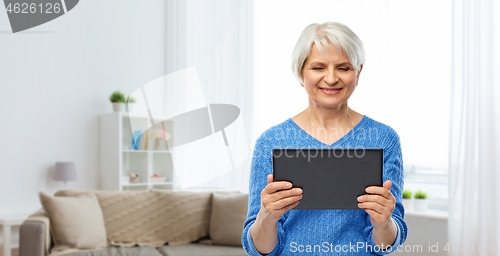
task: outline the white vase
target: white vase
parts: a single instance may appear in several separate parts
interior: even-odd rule
[[[413,208],[413,200],[411,199],[402,199],[402,201],[405,211],[412,210]]]
[[[427,210],[428,206],[428,199],[414,199],[414,207],[415,211],[420,212],[425,212]]]
[[[127,102],[128,112],[130,113],[134,113],[136,108],[136,103],[133,103],[129,102],[128,104]]]
[[[115,112],[124,112],[125,106],[125,104],[123,103],[112,103],[114,113]]]

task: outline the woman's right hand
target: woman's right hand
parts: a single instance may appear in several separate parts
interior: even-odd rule
[[[267,175],[268,184],[261,192],[261,207],[256,219],[255,225],[252,226],[251,231],[251,236],[257,250],[262,254],[270,254],[276,246],[277,242],[277,223],[281,218],[284,213],[298,205],[299,201],[302,197],[302,189],[298,188],[292,188],[292,184],[289,182],[273,182],[273,175]]]
[[[302,197],[302,189],[298,188],[292,188],[292,183],[284,181],[280,182],[273,182],[273,175],[271,174],[267,176],[268,181],[268,185],[262,190],[261,195],[261,212],[263,212],[266,217],[276,222],[280,220],[282,215],[299,204],[299,201]]]

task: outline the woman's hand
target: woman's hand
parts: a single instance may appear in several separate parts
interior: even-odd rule
[[[384,250],[395,242],[397,235],[397,227],[394,221],[391,217],[393,211],[395,207],[395,198],[390,191],[392,184],[393,183],[389,180],[383,184],[383,187],[373,186],[366,188],[366,192],[371,194],[369,195],[363,195],[358,197],[358,206],[366,211],[370,216],[370,220],[373,227],[373,239],[374,243]]]
[[[268,185],[262,190],[261,195],[261,212],[264,212],[265,216],[275,222],[279,220],[284,213],[298,205],[299,201],[302,197],[302,189],[298,188],[291,188],[292,184],[289,182],[273,182],[273,175],[271,174],[267,176],[268,181]]]
[[[291,188],[292,184],[289,182],[273,182],[273,175],[267,175],[268,185],[261,191],[261,209],[257,216],[255,223],[251,229],[251,236],[257,250],[262,254],[268,254],[272,252],[277,243],[277,223],[281,218],[284,213],[298,205],[299,201],[302,197],[302,189],[298,188]]]
[[[391,216],[393,211],[395,207],[395,198],[390,191],[392,184],[391,180],[387,180],[383,185],[383,187],[373,186],[366,188],[366,192],[371,194],[369,195],[363,195],[358,197],[358,206],[366,211],[370,216],[370,221],[374,228],[380,228],[387,227],[392,220]]]

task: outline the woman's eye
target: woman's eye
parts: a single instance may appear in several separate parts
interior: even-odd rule
[[[345,71],[349,71],[349,70],[348,66],[347,68],[340,68],[340,70]]]
[[[316,67],[312,69],[315,70],[319,70],[324,69],[320,67]]]

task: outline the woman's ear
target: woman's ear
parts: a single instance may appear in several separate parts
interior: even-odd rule
[[[359,76],[363,68],[363,65],[362,66],[361,64],[360,69],[358,72],[357,77],[359,80]]]
[[[303,88],[304,86],[304,81],[303,70],[304,68],[303,65],[300,71],[300,84]]]
[[[356,87],[358,85],[359,77],[363,67],[363,65],[361,65],[359,71],[357,72],[356,81]]]

